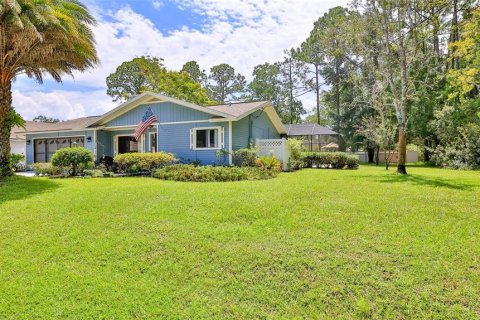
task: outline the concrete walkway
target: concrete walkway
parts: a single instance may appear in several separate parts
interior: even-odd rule
[[[35,175],[33,171],[29,171],[25,172],[16,172],[15,175],[17,175],[27,177],[34,177]]]

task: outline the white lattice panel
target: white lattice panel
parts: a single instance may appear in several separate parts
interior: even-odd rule
[[[255,142],[258,148],[258,154],[261,156],[273,156],[281,161],[283,165],[284,170],[287,170],[288,166],[289,155],[287,143],[285,139],[260,139]]]

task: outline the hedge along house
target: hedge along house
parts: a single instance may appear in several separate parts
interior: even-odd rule
[[[131,99],[103,115],[96,117],[88,117],[52,124],[47,130],[26,132],[26,146],[27,164],[49,161],[57,149],[76,145],[85,147],[92,151],[98,161],[103,155],[113,157],[117,154],[131,152],[151,152],[162,151],[174,153],[183,162],[198,162],[202,164],[218,163],[217,151],[226,149],[225,158],[220,162],[232,164],[232,151],[254,144],[256,139],[276,139],[286,134],[285,128],[271,103],[265,101],[219,105],[204,107],[159,94],[146,92]],[[134,139],[134,130],[149,107],[158,119],[146,131],[138,141]]]

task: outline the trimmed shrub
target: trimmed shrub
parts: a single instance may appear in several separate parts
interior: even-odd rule
[[[32,166],[35,175],[59,175],[63,173],[63,168],[53,166],[51,163],[34,163]]]
[[[357,156],[341,152],[303,152],[302,157],[303,166],[309,168],[323,168],[344,169],[342,168],[354,169],[358,168],[359,164],[359,160]]]
[[[298,170],[302,168],[303,167],[302,154],[302,147],[303,141],[299,139],[288,139],[287,142],[288,149],[290,154],[288,165],[288,169],[291,170]]]
[[[10,156],[10,165],[12,169],[13,170],[18,172],[19,171],[23,171],[26,169],[25,160],[25,155],[21,154],[11,153]]]
[[[257,156],[258,152],[258,148],[256,147],[253,147],[249,148],[245,148],[237,150],[233,152],[233,161],[235,165],[240,166],[249,166],[251,167],[256,165]]]
[[[57,150],[51,159],[52,165],[61,168],[65,168],[70,176],[74,176],[86,169],[93,166],[94,156],[92,152],[86,148],[82,147],[72,147],[70,148],[64,148]]]
[[[95,177],[104,177],[104,172],[102,170],[98,169],[86,169],[88,170],[84,170],[83,172],[86,176]]]
[[[272,156],[262,156],[256,160],[256,166],[262,168],[260,169],[269,170],[281,171],[282,167],[282,163],[279,160]]]
[[[141,171],[153,172],[156,169],[161,168],[167,165],[173,164],[176,159],[174,155],[170,153],[160,152],[154,153],[126,153],[115,156],[114,161],[120,171],[127,173],[133,173]]]
[[[274,170],[265,170],[258,167],[227,167],[197,166],[182,164],[167,166],[155,171],[154,177],[165,180],[199,182],[222,182],[229,181],[252,180],[272,179],[278,175],[278,171]]]

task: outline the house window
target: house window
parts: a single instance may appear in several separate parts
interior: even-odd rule
[[[118,154],[135,152],[139,152],[139,145],[138,143],[133,136],[119,136],[118,139],[118,146],[117,151],[118,149]]]
[[[191,135],[192,148],[196,150],[207,149],[219,149],[223,147],[223,131],[221,127],[214,127],[210,128],[196,128],[192,129],[192,137]]]
[[[150,132],[150,152],[157,152],[157,134],[156,132],[152,132],[151,134]]]

